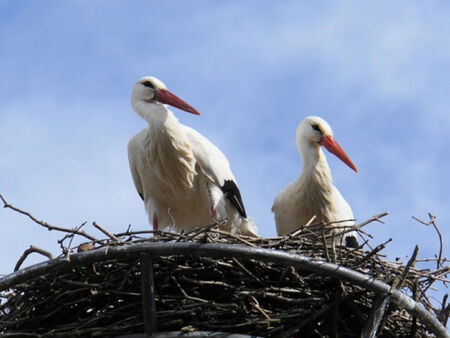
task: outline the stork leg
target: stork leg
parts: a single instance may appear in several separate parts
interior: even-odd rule
[[[154,231],[158,230],[158,219],[155,212],[153,215],[153,230],[156,230]]]
[[[213,220],[213,222],[218,222],[217,212],[215,206],[215,204],[212,191],[209,183],[207,181],[205,182],[207,191],[208,197],[210,204],[211,205],[210,210]]]
[[[211,209],[211,214],[213,218],[213,221],[216,222],[218,221],[216,210],[214,206],[211,206],[210,211]]]

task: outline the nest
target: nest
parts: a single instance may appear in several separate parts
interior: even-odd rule
[[[83,253],[70,255],[71,250],[63,245],[64,252],[58,263],[24,278],[16,273],[17,282],[5,284],[5,278],[0,279],[0,332],[6,337],[14,335],[44,337],[80,336],[111,337],[148,331],[145,322],[142,295],[144,256],[133,254],[112,254],[113,250],[125,252],[144,244],[150,247],[166,242],[168,246],[183,243],[200,248],[204,243],[223,244],[241,248],[263,248],[278,252],[288,252],[344,266],[392,285],[392,290],[400,290],[408,294],[446,324],[449,308],[444,300],[441,310],[434,308],[426,293],[437,279],[447,284],[448,261],[439,256],[440,269],[424,270],[413,267],[416,258],[414,254],[407,265],[386,260],[380,252],[387,243],[368,250],[347,248],[326,244],[324,227],[319,232],[301,231],[289,236],[270,238],[255,238],[243,237],[220,230],[220,224],[213,224],[187,234],[157,233],[127,231],[120,234],[108,234],[108,239],[93,240],[78,247]],[[153,295],[156,324],[152,329],[159,332],[178,331],[184,332],[201,331],[236,333],[267,337],[360,337],[363,330],[371,330],[384,337],[412,336],[429,337],[434,336],[425,324],[409,312],[389,300],[389,293],[380,295],[362,286],[332,275],[326,276],[315,271],[278,263],[254,256],[249,259],[232,255],[169,255],[152,256],[152,271]],[[101,249],[104,259],[87,261],[80,265],[77,257],[93,253]],[[72,237],[81,234],[77,228]]]

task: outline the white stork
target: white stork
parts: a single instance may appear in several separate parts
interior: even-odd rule
[[[335,222],[354,219],[353,213],[349,205],[338,190],[332,183],[332,179],[329,167],[321,147],[322,146],[335,155],[356,172],[359,171],[344,151],[334,139],[332,130],[328,123],[320,117],[311,116],[305,118],[299,125],[296,132],[297,146],[303,160],[303,166],[301,174],[298,178],[281,190],[275,198],[272,210],[275,215],[276,226],[278,235],[286,235],[306,224],[315,215],[315,221],[324,223]],[[350,247],[357,247],[358,244],[355,231],[351,231],[336,239],[337,243],[342,243]],[[337,228],[354,225],[353,221],[333,224]]]
[[[154,229],[171,228],[177,230],[191,230],[196,227],[227,218],[227,223],[222,227],[232,232],[248,235],[256,236],[258,230],[252,219],[247,217],[239,190],[225,155],[210,141],[193,129],[181,124],[164,103],[194,114],[201,115],[197,110],[167,90],[165,84],[153,77],[143,77],[136,82],[132,91],[131,104],[133,108],[149,125],[130,139],[128,146],[129,164],[135,186],[144,203],[147,212]]]

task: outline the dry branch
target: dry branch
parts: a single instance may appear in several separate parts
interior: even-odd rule
[[[26,249],[22,255],[17,262],[15,266],[14,271],[20,270],[19,269],[20,267],[28,256],[32,253],[35,252],[45,256],[50,259],[52,259],[54,258],[52,254],[50,252],[35,246],[31,245],[30,248]]]
[[[7,202],[4,197],[0,194],[0,198],[3,202],[4,204],[4,208],[8,208],[13,210],[28,217],[34,222],[46,228],[50,231],[54,230],[57,231],[74,234],[75,235],[79,235],[84,237],[92,241],[97,241],[99,240],[88,234],[83,231],[79,231],[58,226],[55,226],[48,223],[44,221],[42,221],[38,219],[28,212],[18,208]]]
[[[94,221],[93,223],[92,223],[94,227],[95,227],[105,234],[107,236],[114,241],[118,243],[122,243],[121,242],[116,236],[105,229],[99,225]]]
[[[439,251],[438,257],[436,263],[438,269],[441,265],[442,256],[443,248],[443,238],[441,233],[438,227],[435,222],[436,216],[435,216],[430,213],[428,213],[430,220],[429,222],[425,222],[414,216],[412,216],[415,220],[427,226],[432,225],[436,232],[437,232],[439,239],[440,246]]]

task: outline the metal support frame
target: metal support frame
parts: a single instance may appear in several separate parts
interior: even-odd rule
[[[377,336],[377,332],[380,324],[382,320],[386,309],[389,303],[389,294],[381,294],[377,295],[373,301],[371,312],[367,321],[366,325],[363,329],[361,334],[361,338],[374,338]]]
[[[351,269],[321,260],[284,251],[251,247],[233,244],[180,242],[159,242],[155,243],[144,243],[101,248],[70,255],[70,262],[62,257],[31,266],[20,270],[4,277],[0,278],[0,290],[4,290],[18,284],[43,274],[60,271],[70,267],[112,259],[136,258],[145,253],[152,257],[178,255],[220,257],[232,257],[244,259],[258,259],[286,266],[291,266],[340,279],[360,286],[379,295],[388,295],[391,288],[388,284],[374,278]],[[393,290],[390,295],[389,300],[419,319],[428,329],[439,337],[450,337],[449,331],[422,305],[399,290]]]
[[[145,333],[151,336],[157,332],[156,319],[155,291],[154,285],[153,270],[153,264],[151,255],[145,252],[140,255],[140,261],[142,269],[141,272],[141,292],[143,311],[143,317],[144,323]]]
[[[145,334],[139,334],[121,335],[114,338],[181,338],[179,337],[186,338],[262,338],[264,337],[256,336],[252,335],[252,336],[244,334],[239,334],[222,332],[200,331],[188,332],[178,331],[172,331],[168,332],[159,332],[150,337],[149,335]]]

